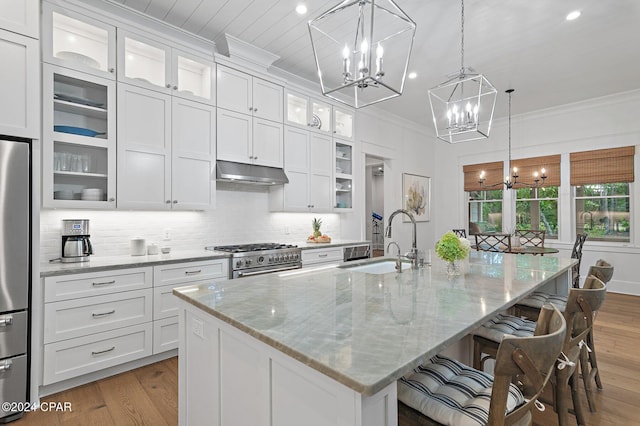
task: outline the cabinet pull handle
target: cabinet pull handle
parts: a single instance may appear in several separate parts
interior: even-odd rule
[[[323,258],[328,256],[328,254],[326,253],[322,254],[319,254],[318,257]]]
[[[92,313],[92,317],[100,317],[113,314],[117,311],[114,309],[112,310],[107,312],[99,313]]]
[[[110,280],[112,281],[100,282],[93,282],[92,285],[95,286],[101,286],[106,285],[115,284],[116,280]]]
[[[112,73],[116,72],[115,71],[115,68],[109,68],[109,72]]]
[[[173,88],[174,90],[178,90],[178,86],[176,85],[174,85]]]
[[[173,200],[173,204],[177,204],[179,202],[177,200]]]
[[[248,111],[253,111],[253,108],[251,107],[247,108],[250,110]]]
[[[111,197],[110,199],[109,197],[109,202],[114,202],[115,200],[115,198]]]
[[[12,361],[10,360],[5,360],[3,364],[0,365],[0,372],[9,371],[12,365]]]
[[[259,158],[256,156],[253,157],[254,161],[255,160]]]
[[[258,108],[253,108],[253,111],[256,112],[258,111]]]
[[[13,316],[9,315],[1,318],[0,319],[0,327],[6,327],[12,325],[13,321]]]
[[[167,204],[171,204],[171,200],[166,200],[165,203]]]
[[[167,88],[171,88],[171,84],[167,83],[166,83],[165,87]]]
[[[110,352],[114,350],[115,350],[115,346],[112,346],[111,348],[99,351],[92,351],[91,354],[93,356],[99,355]]]
[[[201,273],[201,270],[198,270],[194,271],[185,271],[185,275],[195,275]]]

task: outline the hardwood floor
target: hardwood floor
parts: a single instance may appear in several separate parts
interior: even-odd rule
[[[39,412],[28,413],[21,419],[11,424],[16,426],[39,425],[55,426],[60,425],[176,425],[178,412],[177,391],[177,357],[43,398],[47,402],[71,402],[72,412]],[[621,426],[640,425],[640,327],[640,297],[609,293],[595,323],[595,335],[599,366],[604,389],[596,394],[598,411],[590,414],[582,386],[583,405],[589,426]],[[534,413],[534,424],[538,426],[557,425],[557,417],[550,406],[545,411]],[[569,416],[570,424],[575,425],[575,417]]]

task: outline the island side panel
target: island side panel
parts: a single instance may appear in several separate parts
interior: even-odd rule
[[[295,426],[302,424],[306,426],[392,426],[397,425],[397,393],[395,381],[373,396],[366,397],[300,362],[244,333],[186,302],[180,301],[179,402],[179,425],[207,424],[221,426],[240,424]]]

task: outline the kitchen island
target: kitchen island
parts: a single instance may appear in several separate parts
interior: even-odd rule
[[[577,261],[566,258],[473,252],[463,266],[463,275],[447,277],[445,262],[438,261],[424,269],[375,274],[356,271],[351,268],[333,268],[307,272],[303,270],[179,288],[173,291],[180,299],[179,388],[180,424],[250,425],[397,425],[396,380],[435,354],[455,343],[494,314],[507,308],[541,287],[565,295],[570,285],[570,268]]]

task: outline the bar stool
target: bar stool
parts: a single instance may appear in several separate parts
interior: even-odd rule
[[[585,287],[581,289],[570,289],[563,315],[567,324],[567,335],[563,348],[561,356],[558,360],[554,376],[551,381],[553,386],[553,403],[554,409],[557,413],[560,426],[566,425],[568,421],[568,399],[571,392],[577,424],[584,424],[584,417],[577,391],[579,378],[578,362],[580,361],[584,384],[590,408],[595,404],[593,393],[589,391],[590,387],[591,374],[595,375],[593,367],[591,372],[585,371],[587,350],[584,342],[593,328],[593,319],[597,311],[601,306],[606,295],[606,285],[600,280],[594,276],[589,276],[585,281]],[[531,335],[531,330],[536,328],[536,323],[529,320],[509,315],[500,314],[474,331],[474,368],[482,369],[486,360],[491,358],[495,359],[500,342],[505,338],[512,335],[518,335],[522,336]]]
[[[580,276],[580,268],[582,256],[582,249],[585,242],[589,234],[584,233],[582,234],[577,234],[572,251],[571,258],[578,259],[578,263],[572,267],[572,284],[574,288],[579,288]]]
[[[472,368],[452,359],[437,355],[398,381],[398,408],[399,424],[406,426],[432,424],[530,425],[532,417],[531,412],[546,383],[552,375],[554,365],[564,343],[566,332],[566,322],[558,309],[550,305],[544,305],[535,332],[529,337],[506,336],[501,342],[497,351],[495,372],[494,376]],[[514,383],[528,383],[520,389]]]
[[[459,237],[466,238],[466,230],[464,229],[452,229],[452,233],[453,232]]]

